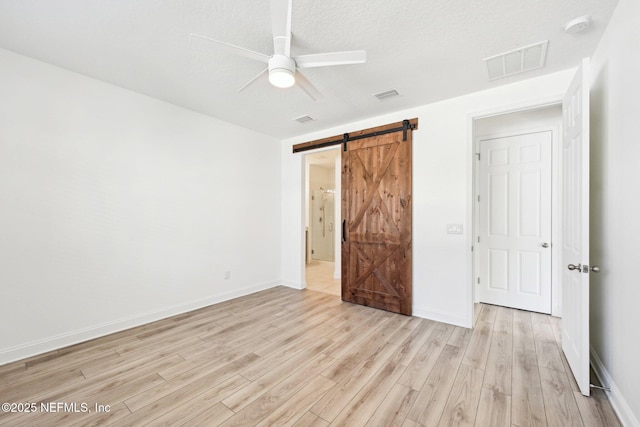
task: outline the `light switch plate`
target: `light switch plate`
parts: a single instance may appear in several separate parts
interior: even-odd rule
[[[463,234],[463,224],[447,224],[447,234]]]

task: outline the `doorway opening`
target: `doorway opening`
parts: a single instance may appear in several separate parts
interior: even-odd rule
[[[559,316],[561,310],[559,264],[559,186],[562,127],[562,108],[560,102],[547,105],[475,118],[473,122],[473,180],[473,287],[474,303],[481,302],[546,313]]]
[[[305,205],[305,268],[306,288],[312,290],[337,296],[341,296],[341,264],[339,224],[341,220],[340,183],[340,146],[327,150],[319,150],[305,155],[305,192],[306,196]]]

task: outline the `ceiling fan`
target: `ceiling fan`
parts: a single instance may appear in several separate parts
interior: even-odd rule
[[[271,56],[200,35],[190,33],[190,44],[193,48],[198,45],[205,47],[215,44],[219,48],[248,58],[267,63],[267,67],[238,90],[240,92],[264,75],[268,75],[269,82],[274,86],[281,88],[287,88],[296,84],[308,94],[315,101],[323,96],[299,70],[306,68],[365,63],[366,59],[366,50],[301,55],[291,58],[291,24],[292,0],[270,0],[274,52]]]

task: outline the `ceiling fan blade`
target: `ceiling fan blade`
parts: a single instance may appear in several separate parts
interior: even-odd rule
[[[291,36],[291,26],[292,0],[272,0],[270,1],[272,29],[274,46],[274,55],[281,55],[290,56]]]
[[[268,69],[269,68],[266,68],[263,70],[258,74],[250,80],[244,85],[240,88],[239,87],[238,92],[241,92],[257,80],[266,73],[267,73]]]
[[[296,71],[295,80],[296,78],[296,84],[315,101],[316,101],[324,97],[318,90],[300,71]]]
[[[328,66],[339,65],[357,64],[366,62],[366,51],[360,50],[356,51],[337,52],[316,54],[302,55],[294,58],[295,61],[298,68],[308,68]]]
[[[203,36],[191,33],[189,36],[189,42],[191,47],[200,50],[205,51],[213,49],[222,50],[248,58],[263,62],[268,63],[270,57],[267,55],[220,41]]]

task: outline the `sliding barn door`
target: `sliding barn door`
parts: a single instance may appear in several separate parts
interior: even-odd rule
[[[373,136],[366,137],[366,131],[361,132],[362,139],[358,139],[358,134],[351,134],[342,155],[342,233],[342,300],[349,302],[364,305],[411,316],[412,304],[412,265],[411,261],[412,229],[412,151],[411,130],[387,133],[373,132]],[[384,127],[375,129],[385,131]]]

